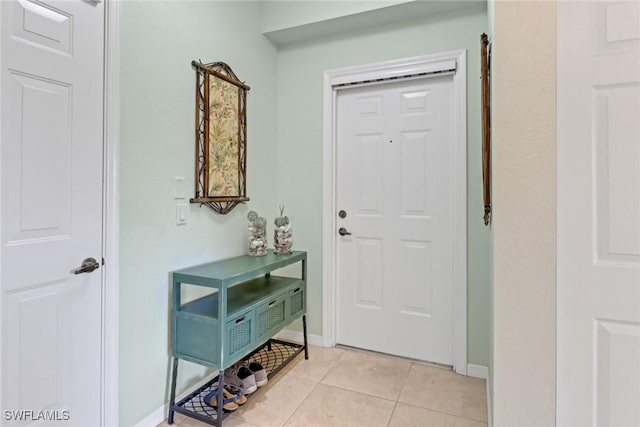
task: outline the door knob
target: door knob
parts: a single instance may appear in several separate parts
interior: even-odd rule
[[[344,227],[340,227],[338,231],[338,233],[342,236],[348,235],[352,235],[352,233],[348,232],[346,228]]]
[[[72,270],[71,273],[76,274],[89,273],[99,268],[99,263],[93,258],[91,257],[84,259],[80,267],[77,268]]]

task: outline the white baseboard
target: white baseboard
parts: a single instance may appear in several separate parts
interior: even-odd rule
[[[137,423],[135,427],[154,427],[161,423],[167,419],[168,411],[168,403],[164,404],[164,405],[153,412],[148,416],[138,423]]]
[[[277,338],[292,341],[303,343],[304,339],[302,331],[298,331],[289,329],[283,329],[277,336]],[[324,347],[323,340],[322,336],[318,335],[311,334],[307,334],[308,344],[313,346]]]
[[[145,418],[136,424],[135,427],[155,427],[167,419],[169,404],[167,401],[166,403],[154,411]],[[214,378],[219,373],[214,372],[204,378],[191,387],[187,387],[187,390],[176,396],[176,402],[178,402],[196,389]],[[175,413],[176,417],[184,417],[183,415]],[[178,425],[177,421],[173,424]]]
[[[489,367],[481,365],[469,364],[467,366],[467,376],[484,379],[488,379],[488,368]]]

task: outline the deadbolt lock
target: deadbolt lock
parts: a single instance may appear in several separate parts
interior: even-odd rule
[[[345,210],[340,210],[338,214],[338,215],[340,218],[344,218],[348,215],[347,214]]]

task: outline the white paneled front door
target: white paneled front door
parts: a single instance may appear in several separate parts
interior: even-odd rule
[[[337,242],[337,343],[449,365],[453,365],[453,296],[453,256],[454,150],[452,126],[453,98],[453,77],[449,75],[339,90],[337,98],[337,209],[344,212],[336,224],[343,231]]]
[[[1,312],[1,391],[2,425],[53,425],[98,426],[101,422],[102,297],[103,289],[102,269],[80,274],[71,273],[87,258],[102,260],[103,106],[104,3],[89,1],[42,1],[18,0],[0,2],[1,26],[1,222],[0,274]]]
[[[557,426],[640,426],[640,2],[558,2],[558,237]]]

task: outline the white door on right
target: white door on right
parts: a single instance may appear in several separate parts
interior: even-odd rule
[[[453,230],[454,170],[452,117],[453,103],[453,76],[446,75],[340,90],[337,97],[337,207],[345,214],[337,219],[338,228],[344,228],[337,241],[338,296],[337,343],[412,358],[453,365]]]
[[[557,379],[557,426],[640,426],[640,3],[636,1],[622,2],[562,2],[558,3],[558,222]]]

